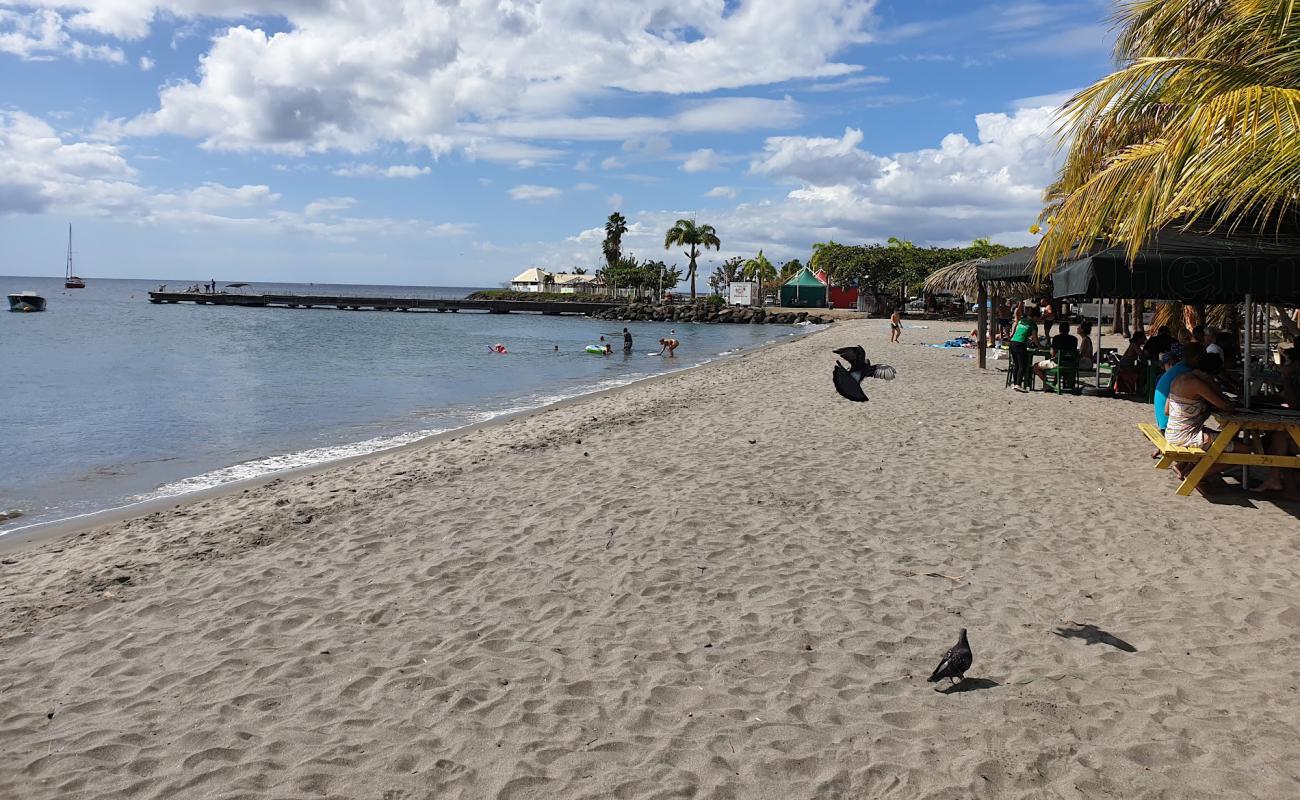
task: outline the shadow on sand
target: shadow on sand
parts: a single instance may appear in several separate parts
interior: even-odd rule
[[[1054,630],[1054,634],[1060,637],[1070,639],[1083,639],[1088,645],[1097,644],[1105,644],[1125,652],[1132,653],[1137,652],[1137,648],[1125,641],[1091,624],[1074,623],[1072,627],[1060,627]]]
[[[960,693],[997,688],[1002,685],[997,682],[990,679],[982,678],[966,678],[960,682],[949,686],[945,688],[936,688],[935,691],[944,694]]]

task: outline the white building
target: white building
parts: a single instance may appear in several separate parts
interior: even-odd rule
[[[551,276],[554,286],[553,291],[568,294],[597,294],[604,291],[605,285],[602,280],[592,275],[584,274],[575,274],[557,273]]]
[[[546,285],[553,280],[553,276],[542,269],[533,267],[527,270],[514,278],[511,283],[511,290],[522,292],[539,292],[546,291]]]

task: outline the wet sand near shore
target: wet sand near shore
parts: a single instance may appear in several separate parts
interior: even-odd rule
[[[1294,797],[1300,794],[1300,527],[1298,506],[1233,495],[1215,501],[1175,497],[1173,475],[1155,471],[1137,426],[1150,407],[1111,399],[1015,393],[959,353],[917,346],[950,338],[958,324],[903,329],[903,345],[889,345],[886,321],[842,322],[809,337],[481,429],[21,548],[0,559],[0,796],[20,798],[423,798]],[[858,343],[900,373],[893,383],[868,381],[869,404],[847,404],[831,390],[832,348]],[[976,655],[966,686],[945,694],[924,680],[964,626]]]

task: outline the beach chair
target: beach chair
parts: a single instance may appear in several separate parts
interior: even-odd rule
[[[1044,389],[1054,389],[1058,395],[1062,394],[1067,384],[1072,391],[1078,383],[1079,361],[1079,355],[1077,351],[1069,350],[1063,350],[1058,353],[1057,366],[1047,369],[1044,376]]]

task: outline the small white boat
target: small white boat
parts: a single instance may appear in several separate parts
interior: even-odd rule
[[[46,299],[38,295],[32,291],[25,291],[17,293],[12,293],[8,295],[9,307],[10,312],[38,312],[46,310]]]
[[[69,223],[68,247],[64,287],[70,289],[86,288],[85,280],[73,274],[72,233],[72,227]]]

